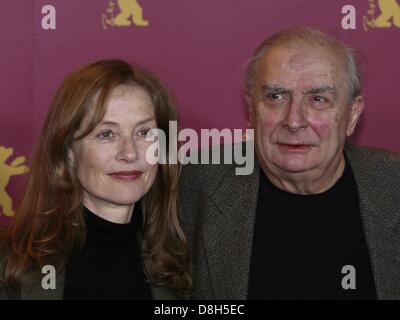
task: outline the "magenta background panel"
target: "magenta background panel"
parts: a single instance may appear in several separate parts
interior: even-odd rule
[[[175,95],[180,110],[182,127],[199,128],[247,128],[247,115],[241,89],[244,64],[261,41],[275,31],[287,25],[305,24],[321,28],[336,35],[362,52],[362,69],[365,81],[364,91],[366,107],[361,123],[353,139],[360,143],[400,151],[400,105],[398,96],[400,76],[400,28],[394,25],[386,28],[371,28],[364,30],[362,21],[373,0],[211,0],[138,0],[143,9],[144,18],[151,23],[146,27],[131,26],[103,28],[101,17],[109,6],[110,0],[1,0],[3,15],[0,21],[0,146],[14,149],[14,155],[5,163],[9,165],[16,156],[26,156],[28,162],[52,97],[58,85],[70,70],[84,63],[103,58],[120,58],[140,64],[152,70],[166,83]],[[350,4],[356,8],[357,28],[353,30],[342,30],[342,6]],[[56,30],[44,30],[41,25],[43,15],[41,11],[44,5],[53,5],[56,10]],[[5,191],[13,198],[15,208],[23,175],[12,176]],[[0,160],[0,175],[7,179],[4,162]],[[2,217],[0,203],[0,223],[6,220]],[[375,15],[381,14],[377,6]]]

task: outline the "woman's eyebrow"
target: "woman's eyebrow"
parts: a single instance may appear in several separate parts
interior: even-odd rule
[[[119,123],[112,121],[106,120],[108,121],[103,121],[99,123],[100,127],[102,125],[104,125],[119,126]],[[135,125],[140,125],[144,123],[151,122],[149,121],[155,120],[154,116],[153,116],[146,118],[135,123]]]
[[[136,123],[136,125],[140,125],[151,121],[155,120],[155,118],[156,117],[153,116],[149,117],[140,121]]]

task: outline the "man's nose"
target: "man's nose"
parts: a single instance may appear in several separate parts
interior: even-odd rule
[[[288,131],[296,132],[299,130],[307,128],[308,124],[308,123],[305,117],[305,107],[303,103],[302,99],[300,99],[294,98],[291,102],[289,106],[286,111],[285,117],[282,123],[285,129],[290,130]]]
[[[117,156],[117,160],[125,161],[128,162],[132,162],[138,159],[138,149],[135,140],[130,137],[125,138],[121,139]]]

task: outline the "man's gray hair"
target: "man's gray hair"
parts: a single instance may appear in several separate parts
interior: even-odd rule
[[[291,43],[307,44],[311,46],[324,46],[342,58],[346,68],[345,72],[348,79],[348,100],[350,104],[357,96],[361,94],[361,78],[358,61],[355,52],[352,48],[348,47],[333,37],[319,30],[305,26],[290,26],[274,34],[263,42],[256,50],[247,64],[244,79],[244,89],[246,94],[251,95],[252,90],[257,72],[258,63],[271,48]]]

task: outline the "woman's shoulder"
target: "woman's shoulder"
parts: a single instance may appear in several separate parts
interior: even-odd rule
[[[1,285],[3,278],[4,280],[5,275],[5,271],[9,255],[6,250],[3,249],[2,251],[0,248],[0,283]]]
[[[175,293],[172,289],[167,286],[152,285],[151,287],[152,295],[154,300],[176,300],[180,299]]]
[[[7,288],[5,280],[5,271],[7,260],[8,255],[6,253],[2,252],[0,252],[0,300],[5,300],[9,299],[9,290],[7,290]]]

